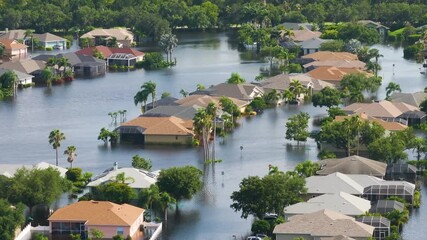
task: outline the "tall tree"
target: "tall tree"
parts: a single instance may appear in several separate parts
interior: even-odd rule
[[[177,36],[171,33],[166,33],[162,35],[161,34],[159,44],[160,46],[166,54],[166,58],[167,62],[171,63],[172,61],[172,53],[174,49],[175,48],[176,48],[178,44],[178,41]]]
[[[329,87],[325,87],[317,93],[313,95],[312,100],[313,104],[316,108],[318,106],[322,107],[325,106],[329,108],[335,106],[337,106],[342,103],[342,92],[334,88]]]
[[[301,113],[294,115],[290,117],[289,118],[286,124],[286,139],[291,140],[295,140],[299,144],[300,141],[306,141],[309,135],[308,126],[308,122],[310,117],[308,113],[304,112],[301,112]]]
[[[148,97],[150,93],[145,89],[141,87],[141,90],[137,92],[135,96],[134,97],[134,101],[135,105],[141,104],[141,112],[145,112],[147,108],[147,104]],[[144,108],[145,106],[145,110]]]
[[[33,30],[27,29],[24,34],[24,40],[28,38],[30,38],[31,42],[31,52],[35,51],[34,50],[33,32]]]
[[[24,224],[24,206],[21,204],[15,205],[17,206],[12,206],[9,202],[3,199],[0,199],[0,239],[8,240],[12,240],[15,239],[15,232],[17,228],[21,227],[22,224]]]
[[[70,169],[74,168],[73,167],[73,163],[75,159],[77,156],[76,151],[76,147],[74,146],[68,146],[66,150],[64,151],[64,155],[67,155],[67,160],[70,164]]]
[[[397,92],[401,92],[401,89],[399,84],[393,82],[389,82],[389,83],[386,88],[386,99],[389,99],[390,95],[394,92],[399,91]]]
[[[49,144],[51,144],[56,153],[56,166],[58,166],[58,150],[61,145],[60,146],[61,142],[62,141],[66,139],[64,132],[63,134],[59,129],[55,129],[51,131],[48,138],[49,142]]]
[[[245,79],[241,77],[238,73],[232,73],[229,79],[227,79],[227,83],[230,84],[238,84],[245,83],[246,81]]]
[[[156,107],[155,106],[156,90],[156,83],[152,81],[148,81],[143,84],[141,88],[146,90],[151,96],[152,98],[152,108]]]
[[[303,94],[307,92],[307,89],[302,85],[300,81],[296,80],[292,80],[289,86],[289,90],[293,93],[294,99],[292,100],[297,101],[298,97],[299,98],[301,94]]]
[[[202,178],[202,171],[192,166],[186,166],[182,167],[174,167],[167,169],[162,170],[159,175],[158,179],[157,184],[161,192],[166,192],[178,201],[185,199],[190,199],[201,189],[202,185],[201,176]]]

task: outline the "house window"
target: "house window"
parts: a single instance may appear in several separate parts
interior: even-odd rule
[[[124,235],[124,228],[122,227],[118,227],[117,230],[117,235]]]

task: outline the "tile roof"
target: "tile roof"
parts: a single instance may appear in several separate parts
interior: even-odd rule
[[[314,61],[303,65],[304,68],[315,67],[327,66],[341,68],[353,68],[364,69],[366,65],[365,63],[358,60],[351,60],[342,59],[338,60],[332,60]]]
[[[175,103],[176,103],[182,106],[193,106],[195,105],[204,108],[208,106],[208,104],[212,102],[218,105],[221,97],[205,95],[201,95],[195,94],[194,95],[190,95],[184,98],[176,100]],[[240,108],[245,106],[248,104],[247,101],[243,101],[235,98],[229,97],[230,100]]]
[[[202,95],[219,96],[217,97],[225,96],[235,98],[244,101],[249,101],[258,96],[262,96],[264,92],[263,89],[253,84],[248,83],[240,84],[235,84],[221,83],[217,85],[212,86],[205,90],[200,90],[190,93],[190,95]]]
[[[328,209],[349,216],[358,216],[363,214],[368,211],[371,207],[371,201],[343,192],[338,193],[326,194],[316,197],[310,199],[306,202],[301,202],[284,208],[284,215],[297,215],[311,213],[324,209]]]
[[[405,103],[395,103],[383,100],[382,101],[370,103],[355,103],[347,106],[342,109],[343,111],[351,113],[364,113],[370,117],[385,118],[395,118],[403,113],[408,111],[419,110],[419,108]]]
[[[95,48],[96,49],[103,54],[104,57],[107,58],[111,56],[113,54],[130,54],[134,55],[138,57],[140,56],[144,56],[144,53],[132,48],[126,48],[128,47],[120,48],[112,48],[104,46],[94,46],[96,47],[85,48],[80,50],[74,53],[81,55],[86,55],[93,56],[93,52]]]
[[[427,98],[427,93],[423,92],[407,93],[394,92],[389,98],[390,101],[393,102],[400,102],[408,104],[414,106],[419,107],[422,102]]]
[[[33,73],[33,72],[42,70],[46,67],[46,63],[44,61],[28,59],[23,59],[25,60],[21,60],[12,62],[6,62],[1,65],[1,68],[8,69],[12,69],[29,74]]]
[[[124,126],[139,127],[143,129],[143,135],[182,135],[186,136],[190,135],[194,135],[193,131],[191,130],[193,126],[192,120],[185,120],[173,116],[167,117],[151,117],[142,115],[138,117],[122,124],[121,123],[121,127]]]
[[[121,40],[133,39],[133,33],[124,28],[117,28],[103,29],[99,28],[91,31],[82,35],[80,38],[88,38],[103,37],[107,36],[114,37],[118,40],[120,41]]]
[[[291,39],[296,42],[301,42],[314,38],[319,38],[322,33],[318,31],[313,31],[306,29],[302,29],[304,30],[292,30],[293,34],[293,36],[290,36]]]
[[[340,68],[328,66],[320,66],[306,73],[310,76],[316,79],[328,81],[337,81],[337,82],[341,81],[343,77],[347,74],[354,73],[362,73],[368,76],[372,76],[372,74],[370,74],[360,69],[356,68]]]
[[[20,43],[19,42],[15,40],[5,39],[0,39],[0,44],[4,46],[4,48],[8,50],[11,49],[27,49],[28,47],[27,45]]]
[[[364,238],[371,237],[374,231],[374,227],[355,221],[355,219],[330,210],[325,209],[320,211],[303,215],[296,215],[289,218],[287,222],[277,225],[274,229],[273,233],[277,235],[282,234],[288,234],[293,236],[304,235],[309,235],[313,237],[331,237],[341,235],[357,238]]]
[[[42,42],[52,42],[61,41],[65,41],[67,40],[63,38],[53,34],[49,33],[45,33],[41,34],[33,34],[33,38],[35,38]]]
[[[385,176],[387,165],[386,163],[381,162],[362,157],[355,155],[343,158],[336,158],[321,160],[319,163],[321,167],[321,170],[317,171],[316,174],[321,175],[328,175],[335,172],[338,172],[346,174],[362,174],[371,175],[379,177]]]
[[[48,219],[50,221],[83,221],[86,225],[107,226],[131,226],[143,213],[145,209],[126,204],[121,205],[106,201],[80,201],[56,210]]]
[[[324,51],[321,51],[317,52],[309,54],[302,56],[302,58],[307,59],[312,59],[316,61],[335,60],[358,60],[358,59],[357,55],[351,53],[345,52],[338,52]]]
[[[110,182],[115,179],[116,176],[120,173],[124,173],[126,177],[131,177],[134,181],[128,183],[129,186],[134,189],[142,189],[149,188],[151,185],[156,183],[157,179],[157,175],[147,171],[131,167],[127,167],[123,168],[112,168],[99,175],[94,177],[91,182],[86,186],[93,187],[101,185]]]
[[[314,91],[319,91],[327,86],[335,89],[335,85],[321,80],[315,79],[306,74],[298,74],[292,73],[290,74],[281,74],[271,77],[260,82],[254,82],[253,84],[260,86],[267,92],[275,89],[279,91],[283,91],[286,89],[288,89],[292,80],[298,80],[303,86],[307,87],[310,83]]]

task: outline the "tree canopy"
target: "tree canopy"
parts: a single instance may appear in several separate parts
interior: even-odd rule
[[[13,206],[7,201],[3,199],[0,199],[0,239],[8,240],[12,240],[15,239],[15,230],[19,227],[24,223],[24,205],[20,204]]]
[[[309,135],[308,128],[308,122],[310,117],[308,113],[304,112],[301,112],[301,113],[291,116],[286,123],[286,139],[290,140],[294,140],[298,142],[298,143],[301,141],[305,142],[307,139]]]
[[[160,191],[168,193],[171,196],[178,201],[185,199],[190,199],[201,189],[202,185],[201,176],[202,178],[202,171],[192,166],[186,166],[182,167],[174,167],[167,169],[162,170],[159,175],[157,183]]]

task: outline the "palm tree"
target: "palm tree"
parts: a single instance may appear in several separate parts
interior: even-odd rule
[[[51,131],[48,138],[50,144],[52,145],[53,149],[55,149],[56,153],[56,166],[58,166],[58,150],[60,146],[61,141],[66,139],[64,133],[62,133],[59,129],[55,129]]]
[[[378,71],[382,69],[380,65],[376,62],[369,61],[366,65],[366,69],[369,71],[372,71],[374,73],[375,77],[378,77]]]
[[[47,86],[50,87],[52,82],[54,78],[54,73],[53,75],[51,67],[46,67],[43,71],[42,69],[41,75],[41,79],[44,80]]]
[[[64,151],[64,155],[68,155],[67,160],[70,164],[70,169],[74,168],[73,167],[73,160],[74,162],[76,155],[77,157],[76,151],[76,147],[74,146],[68,146],[66,150]]]
[[[208,138],[211,121],[210,122],[209,116],[206,111],[206,109],[198,109],[193,119],[193,124],[195,132],[199,138],[200,139],[201,137],[203,147],[204,149],[204,160],[206,161],[210,158],[209,155],[209,143]]]
[[[65,71],[68,70],[66,69],[72,65],[70,64],[68,59],[63,57],[59,59],[58,60],[58,67],[59,69],[63,68],[62,73],[61,75],[63,76],[65,75]]]
[[[379,53],[379,50],[374,48],[370,48],[372,49],[369,49],[368,54],[370,57],[371,58],[375,58],[375,63],[379,64],[378,63],[378,61],[380,57],[383,57],[383,55]]]
[[[292,80],[289,86],[289,90],[293,93],[295,102],[300,96],[300,94],[304,94],[306,92],[306,88],[297,80]]]
[[[197,84],[196,86],[196,90],[205,90],[206,89],[205,86],[201,84]]]
[[[25,40],[28,36],[31,40],[31,52],[35,51],[34,50],[34,46],[33,35],[33,31],[29,29],[27,29],[24,34],[24,38]]]
[[[149,94],[147,90],[145,89],[143,89],[136,93],[136,95],[134,97],[134,101],[135,105],[138,105],[138,103],[141,103],[141,112],[143,112],[145,111],[147,107],[146,104]],[[145,107],[145,109],[142,108]]]
[[[213,134],[212,153],[212,160],[214,160],[213,162],[215,162],[215,148],[216,132],[216,122],[217,110],[217,106],[215,105],[216,104],[212,102],[208,104],[206,108],[206,112],[209,119],[208,118],[208,122],[210,120],[213,127],[212,126]],[[208,133],[210,134],[211,129],[208,129]]]
[[[118,183],[125,184],[134,183],[135,181],[135,179],[131,177],[126,177],[124,172],[120,172],[122,173],[119,173],[115,176],[113,180]]]
[[[184,90],[185,89],[181,89],[179,93],[185,98],[186,97],[189,95],[189,92]]]
[[[288,89],[285,89],[282,94],[282,99],[284,99],[287,103],[294,98],[294,95],[292,91]]]
[[[158,196],[157,203],[162,210],[163,210],[164,214],[164,220],[167,221],[167,210],[170,204],[172,204],[176,203],[176,199],[171,196],[166,192],[160,192],[160,193]]]
[[[172,55],[173,49],[177,46],[178,42],[177,36],[171,33],[167,33],[162,35],[161,35],[159,43],[160,46],[165,52],[167,56],[167,62],[172,62]]]
[[[148,81],[143,84],[141,88],[145,89],[150,95],[151,93],[152,101],[152,108],[156,107],[155,106],[156,89],[156,83],[152,81]]]
[[[277,105],[278,102],[281,98],[281,94],[275,89],[274,89],[268,93],[264,95],[265,102],[269,105],[274,106],[272,105]]]
[[[396,91],[401,92],[401,89],[399,84],[392,82],[391,82],[387,85],[386,90],[386,98],[387,100],[390,96],[390,94]]]

